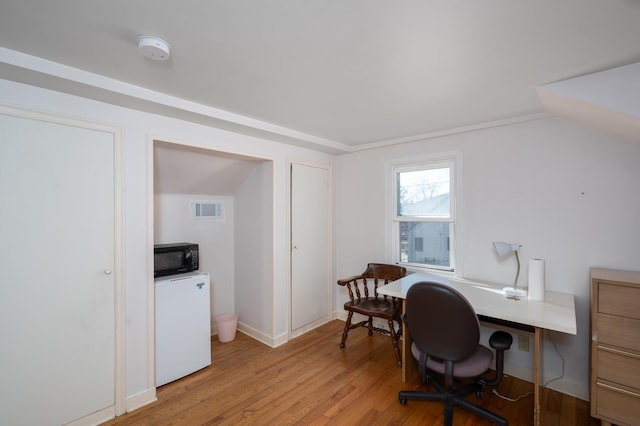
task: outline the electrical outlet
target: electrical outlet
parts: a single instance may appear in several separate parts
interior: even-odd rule
[[[518,335],[518,348],[520,351],[529,352],[530,350],[530,341],[529,336],[523,335]]]

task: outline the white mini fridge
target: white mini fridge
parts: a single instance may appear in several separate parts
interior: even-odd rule
[[[208,273],[190,273],[159,278],[155,280],[155,338],[156,386],[160,386],[190,374],[211,364],[211,328],[210,305],[210,278]]]

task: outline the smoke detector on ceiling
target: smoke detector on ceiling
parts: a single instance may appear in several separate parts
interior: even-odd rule
[[[138,39],[138,48],[141,54],[148,58],[155,60],[162,61],[169,59],[171,50],[171,46],[166,42],[159,38],[151,36],[139,36]]]

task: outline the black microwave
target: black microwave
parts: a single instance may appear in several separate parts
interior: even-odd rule
[[[199,269],[199,249],[198,244],[190,243],[170,243],[168,244],[160,244],[154,245],[154,278],[164,276],[189,272],[196,271]]]

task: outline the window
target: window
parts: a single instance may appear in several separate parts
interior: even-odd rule
[[[395,261],[401,264],[454,271],[453,245],[454,237],[454,195],[453,190],[454,162],[451,160],[425,163],[411,166],[397,166],[393,168],[394,205],[393,226]]]

